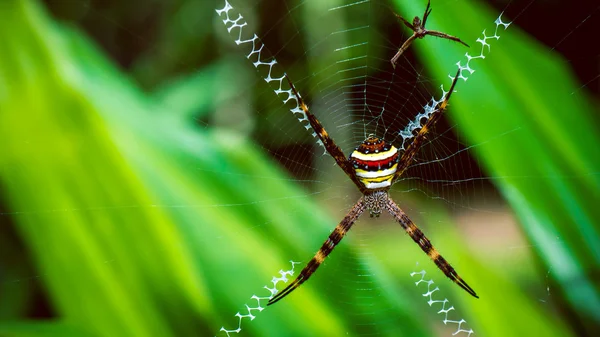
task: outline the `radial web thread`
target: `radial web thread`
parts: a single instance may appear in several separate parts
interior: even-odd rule
[[[435,292],[439,291],[439,288],[436,286],[432,289],[434,282],[433,280],[426,280],[425,277],[426,272],[427,271],[423,270],[419,272],[413,272],[410,274],[412,278],[416,275],[421,275],[421,279],[414,283],[418,287],[422,283],[427,284],[427,292],[423,293],[422,297],[428,297],[428,303],[430,307],[440,304],[441,308],[438,312],[438,314],[443,314],[444,316],[443,322],[446,326],[447,324],[456,325],[457,330],[451,335],[455,336],[462,333],[467,336],[471,336],[474,332],[471,328],[467,330],[466,326],[467,322],[463,319],[457,320],[453,320],[449,319],[450,312],[456,309],[454,307],[449,305],[449,300],[445,298],[442,300],[438,300],[434,299]]]
[[[322,148],[325,151],[324,145],[312,128],[304,112],[300,107],[299,103],[285,77],[286,73],[282,70],[274,56],[271,55],[260,38],[254,32],[248,32],[248,25],[243,16],[226,0],[225,1],[224,7],[216,11],[229,32],[235,39],[237,45],[247,49],[248,54],[246,56],[268,84],[272,86],[276,95],[281,98],[284,104],[291,102],[292,106],[290,110],[297,118],[307,131],[311,132],[316,141]]]
[[[295,266],[301,262],[290,261],[291,265],[291,270],[279,270],[280,277],[275,276],[271,279],[272,287],[266,285],[262,287],[270,293],[266,296],[260,296],[253,294],[250,299],[255,302],[252,305],[244,304],[245,308],[245,313],[238,312],[234,315],[238,320],[238,326],[232,329],[228,329],[223,326],[219,331],[221,336],[225,336],[229,337],[233,334],[239,334],[242,330],[244,319],[252,321],[257,317],[253,312],[261,312],[266,308],[261,305],[263,301],[268,302],[278,292],[277,288],[277,284],[281,282],[286,283],[288,282],[288,277],[294,275]]]
[[[502,21],[502,12],[495,21],[495,30],[493,35],[486,35],[486,29],[482,33],[482,37],[475,41],[481,45],[480,55],[472,56],[468,53],[465,53],[466,61],[465,65],[462,65],[460,60],[456,63],[460,71],[458,74],[459,78],[465,81],[476,71],[471,66],[471,61],[478,59],[485,59],[485,55],[489,53],[491,46],[488,40],[497,40],[501,37],[498,34],[499,29],[502,25],[505,31],[512,22],[506,23]],[[401,149],[405,150],[405,145],[416,133],[421,127],[421,122],[430,118],[438,104],[442,102],[447,93],[445,90],[443,85],[440,86],[442,93],[439,99],[432,97],[430,103],[424,106],[422,112],[417,114],[413,120],[402,130],[399,133],[402,138],[402,144]],[[450,74],[448,76],[452,82],[454,80],[454,76]]]

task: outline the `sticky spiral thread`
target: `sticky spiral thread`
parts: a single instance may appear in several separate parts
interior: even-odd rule
[[[282,102],[286,105],[290,102],[291,106],[290,110],[307,131],[311,132],[316,141],[324,150],[325,148],[322,142],[311,128],[309,121],[287,81],[285,72],[282,70],[274,56],[271,55],[260,38],[254,32],[248,32],[248,25],[243,16],[226,0],[224,6],[216,11],[230,34],[234,37],[237,45],[247,49],[248,53],[246,56],[268,84],[273,87],[276,95],[281,98]]]

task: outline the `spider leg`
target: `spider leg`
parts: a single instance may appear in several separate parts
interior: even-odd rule
[[[431,13],[430,0],[428,0],[428,3],[425,10],[422,21],[422,27],[425,28],[426,21],[430,13]]]
[[[316,116],[311,113],[290,79],[286,73],[285,76],[298,102],[299,106],[303,111],[307,118],[312,128],[322,142],[328,153],[333,157],[337,164],[348,176],[355,184],[363,194],[367,192],[363,184],[358,179],[355,174],[355,171],[343,152],[332,139],[316,117]]]
[[[457,42],[458,42],[466,46],[466,47],[470,47],[470,46],[458,38],[459,37],[452,36],[442,32],[430,30],[428,30],[426,34],[442,38],[451,40]]]
[[[354,205],[350,211],[336,227],[323,244],[319,250],[311,260],[300,273],[298,277],[285,288],[269,300],[268,305],[272,305],[286,296],[303,283],[308,280],[325,259],[342,239],[365,209],[365,205],[362,196],[358,202]]]
[[[395,13],[393,13],[396,17],[404,23],[407,27],[413,31],[417,30],[416,29],[412,24],[401,16]]]
[[[446,34],[442,32],[436,31],[432,31],[425,29],[426,21],[432,10],[430,4],[429,0],[421,21],[418,17],[414,17],[414,22],[412,24],[399,15],[395,13],[394,14],[397,18],[401,20],[404,24],[414,32],[412,36],[405,42],[391,60],[392,65],[394,69],[398,60],[401,55],[410,45],[416,38],[422,38],[427,35],[435,36],[451,40],[462,44],[468,47],[470,46],[468,45],[457,37]]]
[[[455,270],[438,252],[424,234],[400,208],[391,198],[388,197],[387,210],[400,224],[404,228],[407,233],[432,260],[443,273],[454,282],[474,297],[479,298],[475,292],[458,274]]]
[[[407,146],[399,160],[397,170],[393,179],[392,184],[399,179],[406,170],[411,164],[418,151],[423,144],[427,133],[431,130],[434,125],[440,118],[447,107],[450,97],[453,92],[461,71],[459,68],[451,85],[450,89],[446,94],[441,102],[437,104],[434,110],[408,146]]]
[[[391,60],[391,63],[394,69],[395,69],[397,63],[400,57],[418,36],[417,34],[414,34],[406,40],[402,45],[398,51],[393,57]]]

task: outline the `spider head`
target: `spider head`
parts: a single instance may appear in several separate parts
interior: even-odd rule
[[[379,217],[382,212],[382,210],[386,208],[386,206],[388,199],[388,195],[387,191],[377,191],[372,193],[364,195],[364,200],[366,208],[368,209],[371,217]]]
[[[359,181],[369,190],[384,190],[389,188],[397,168],[398,156],[399,156],[397,148],[381,139],[373,135],[369,135],[364,142],[353,151],[349,158],[349,160]]]
[[[420,18],[417,16],[415,16],[413,20],[413,27],[417,28],[415,29],[421,28],[421,23],[422,23]]]

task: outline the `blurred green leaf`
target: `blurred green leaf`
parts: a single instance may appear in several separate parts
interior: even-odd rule
[[[74,327],[68,324],[57,322],[28,322],[24,323],[0,323],[0,334],[4,337],[51,337],[74,336],[86,337],[87,336],[91,337],[95,335],[80,327]]]

